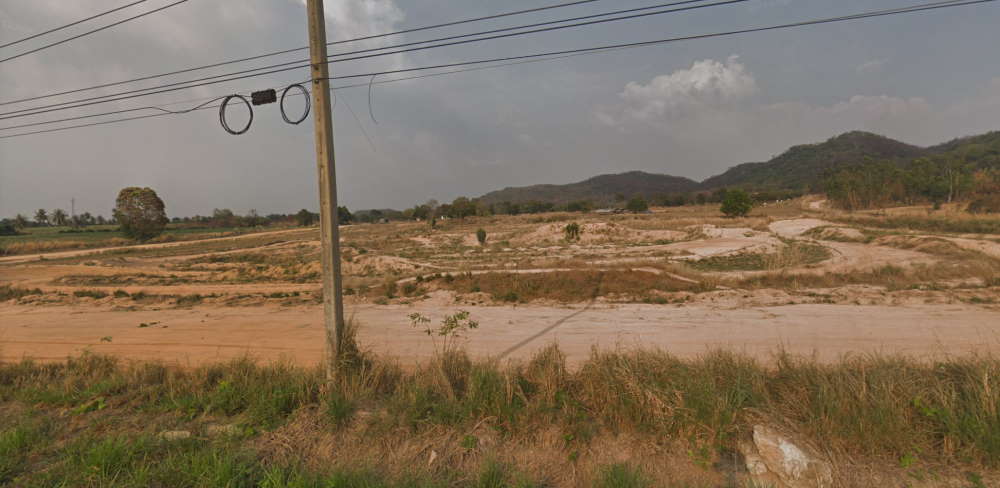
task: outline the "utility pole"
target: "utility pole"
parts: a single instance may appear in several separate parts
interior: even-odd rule
[[[324,321],[326,337],[326,369],[328,378],[334,377],[337,373],[342,352],[345,325],[343,308],[338,213],[332,114],[330,99],[327,57],[327,41],[323,0],[307,0],[312,82],[312,94],[314,111],[315,141],[319,182],[320,208],[320,228],[322,247],[322,275],[324,306]]]

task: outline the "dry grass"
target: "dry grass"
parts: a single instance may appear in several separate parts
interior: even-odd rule
[[[440,286],[462,293],[487,293],[495,300],[505,302],[529,302],[537,300],[552,300],[571,303],[590,300],[596,297],[621,297],[643,301],[654,300],[658,292],[703,291],[702,286],[664,274],[656,274],[648,271],[618,270],[599,271],[574,270],[537,273],[514,274],[510,273],[461,274],[450,278],[442,278]]]
[[[363,472],[375,484],[331,486],[395,486],[409,476],[438,484],[405,486],[474,486],[487,470],[503,482],[484,486],[602,486],[612,469],[647,483],[623,486],[720,486],[732,474],[714,469],[748,435],[753,423],[770,423],[796,433],[804,441],[822,447],[846,481],[863,467],[874,475],[918,473],[940,477],[957,470],[982,473],[1000,466],[1000,361],[989,357],[956,358],[927,364],[899,357],[855,357],[824,366],[810,359],[778,354],[770,367],[736,354],[715,351],[695,360],[681,360],[657,351],[597,351],[577,370],[568,370],[563,354],[553,346],[527,362],[501,366],[491,361],[473,361],[460,352],[447,353],[410,372],[362,351],[353,354],[336,381],[327,384],[321,371],[239,361],[187,370],[146,363],[125,364],[108,357],[88,356],[45,366],[28,361],[0,365],[0,411],[9,412],[0,423],[0,431],[41,418],[52,424],[44,438],[19,451],[25,467],[13,475],[17,485],[38,485],[79,476],[98,484],[111,481],[74,463],[75,452],[103,455],[80,445],[114,443],[116,449],[136,449],[139,455],[120,458],[115,486],[142,486],[144,470],[152,469],[161,483],[194,466],[177,460],[178,445],[195,449],[198,458],[228,458],[238,453],[243,475],[256,486],[272,468],[303,477]],[[209,423],[239,424],[233,441],[166,444],[151,440],[161,430],[190,430],[203,436]],[[840,486],[866,486],[863,480]]]

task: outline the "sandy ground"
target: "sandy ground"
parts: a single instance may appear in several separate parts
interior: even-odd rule
[[[768,359],[780,348],[798,354],[816,354],[820,360],[835,360],[846,354],[899,353],[925,358],[959,354],[1000,352],[1000,312],[967,305],[893,306],[798,305],[724,310],[705,306],[621,305],[566,308],[554,307],[464,307],[481,326],[466,339],[469,352],[478,357],[526,358],[540,348],[557,341],[573,363],[586,359],[592,347],[657,348],[688,358],[721,347]],[[191,366],[248,355],[265,360],[288,360],[305,366],[320,362],[323,349],[321,307],[199,308],[121,312],[85,306],[44,308],[28,306],[0,307],[0,358],[10,361],[26,357],[57,361],[87,351],[112,354],[130,359],[157,360]],[[362,345],[376,352],[398,358],[405,365],[432,356],[434,349],[429,337],[409,325],[408,315],[417,311],[438,321],[450,308],[427,304],[414,306],[357,306],[350,311],[363,325],[359,338]]]
[[[952,292],[941,287],[889,291],[873,286],[856,285],[833,289],[798,290],[794,297],[785,290],[736,290],[723,287],[685,297],[669,296],[671,305],[598,298],[596,305],[556,305],[552,300],[509,306],[476,292],[461,299],[442,290],[422,297],[397,297],[392,301],[352,295],[347,303],[363,325],[359,341],[373,350],[411,364],[434,354],[431,338],[410,326],[408,315],[415,312],[440,320],[443,315],[465,309],[482,325],[468,337],[468,351],[478,357],[526,358],[538,349],[557,341],[574,363],[586,358],[593,347],[654,347],[688,358],[716,348],[732,349],[766,359],[779,349],[831,361],[849,353],[886,352],[925,357],[976,352],[1000,353],[1000,310],[996,287]],[[293,229],[218,239],[244,243],[243,249],[214,252],[192,241],[132,246],[131,250],[191,246],[190,253],[167,256],[88,257],[84,264],[50,262],[54,259],[96,254],[109,249],[78,250],[45,254],[47,262],[34,255],[0,258],[0,284],[42,290],[45,294],[0,303],[0,360],[61,360],[88,350],[127,358],[195,365],[248,355],[266,360],[287,359],[303,365],[319,363],[323,352],[322,308],[310,300],[319,283],[312,279],[292,281],[280,274],[288,269],[300,274],[318,270],[318,261],[286,268],[256,263],[191,261],[198,257],[246,252],[292,257],[315,253],[318,244],[305,235],[294,242],[274,243],[249,239],[312,230]],[[778,218],[740,223],[691,217],[684,208],[652,217],[610,217],[613,222],[585,222],[582,240],[569,244],[562,239],[565,222],[487,221],[494,247],[480,247],[471,230],[456,225],[444,233],[413,224],[352,226],[345,233],[345,277],[375,290],[383,283],[411,284],[419,273],[544,273],[582,269],[630,270],[695,282],[672,272],[662,264],[739,253],[771,253],[785,245],[782,239],[803,239],[828,248],[832,257],[820,263],[782,270],[791,273],[851,272],[892,264],[901,267],[938,263],[941,256],[872,243],[806,238],[808,230],[833,225],[828,220],[783,214]],[[82,289],[178,297],[199,294],[206,298],[194,308],[182,308],[171,300],[146,302],[108,297],[96,299],[75,297],[73,292]],[[1000,257],[1000,241],[962,236],[940,236],[961,247]],[[138,277],[136,281],[100,286],[73,286],[64,278],[118,275]],[[693,273],[698,280],[712,280],[728,273],[743,276],[771,271]],[[858,229],[836,226],[840,238]],[[816,210],[823,202],[793,202]],[[291,293],[303,298],[269,297],[263,295]]]

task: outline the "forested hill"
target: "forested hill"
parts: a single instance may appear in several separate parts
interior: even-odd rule
[[[701,187],[706,190],[723,187],[741,187],[757,189],[805,189],[815,186],[824,175],[833,170],[862,163],[867,160],[886,160],[898,162],[905,162],[931,153],[932,151],[871,133],[856,131],[843,134],[821,143],[795,146],[767,162],[740,164],[721,174],[705,180]]]
[[[539,185],[507,188],[489,193],[479,199],[485,204],[539,202],[558,204],[581,201],[589,201],[601,205],[640,195],[649,198],[709,191],[721,188],[737,187],[753,190],[817,191],[821,188],[824,177],[839,169],[860,165],[869,162],[890,162],[904,168],[918,158],[942,158],[959,160],[980,168],[992,167],[1000,169],[1000,131],[956,139],[948,142],[924,148],[908,144],[868,132],[855,131],[843,134],[820,143],[795,146],[769,161],[739,164],[723,173],[699,183],[688,178],[634,171],[620,174],[602,175],[581,182],[563,185]]]
[[[687,178],[635,171],[618,174],[600,175],[581,182],[562,185],[543,184],[524,187],[511,187],[489,193],[478,199],[487,204],[506,202],[522,203],[534,201],[561,204],[576,201],[590,201],[603,204],[639,195],[649,198],[666,194],[693,192],[699,190],[699,183]]]

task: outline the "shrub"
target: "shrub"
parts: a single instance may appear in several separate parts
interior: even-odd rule
[[[13,222],[8,221],[4,220],[5,221],[0,221],[0,236],[10,236],[19,234]]]
[[[141,241],[149,240],[160,235],[168,222],[163,201],[158,197],[155,191],[149,188],[130,187],[122,189],[119,193],[114,211],[114,215],[120,224],[123,235]]]
[[[972,201],[968,206],[967,211],[974,214],[995,213],[1000,213],[1000,194],[989,195],[983,196]]]
[[[485,246],[487,239],[487,233],[484,229],[480,228],[476,231],[476,236],[478,241],[481,246]]]
[[[570,242],[575,241],[580,239],[581,232],[581,228],[579,224],[572,222],[574,223],[567,224],[564,228],[565,239]]]
[[[99,290],[78,290],[74,292],[74,296],[81,298],[86,297],[97,299],[101,299],[107,297],[108,295],[107,293]]]
[[[728,217],[744,217],[749,213],[753,206],[751,198],[745,191],[737,189],[727,191],[723,200],[720,210]]]
[[[645,199],[641,196],[636,196],[629,200],[626,206],[627,210],[633,213],[637,213],[646,212],[649,208],[648,204]]]

